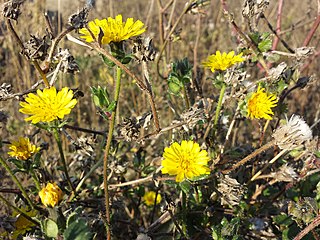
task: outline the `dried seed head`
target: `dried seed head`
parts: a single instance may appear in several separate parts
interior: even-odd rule
[[[74,29],[78,29],[85,28],[86,25],[88,21],[87,22],[87,18],[89,10],[89,9],[85,7],[85,8],[76,13],[71,15],[68,20],[69,25],[71,25]]]
[[[68,49],[63,49],[65,50],[60,49],[58,53],[53,57],[53,60],[61,62],[60,70],[65,73],[67,72],[70,73],[75,74],[75,72],[80,72],[79,67],[74,58]]]
[[[220,182],[217,189],[221,194],[221,204],[224,205],[229,205],[234,206],[239,204],[246,190],[244,186],[237,181],[238,180],[229,177],[229,175],[221,175]]]
[[[312,138],[312,132],[310,128],[306,122],[299,116],[293,114],[286,124],[283,125],[276,129],[272,136],[275,140],[275,142],[278,146],[281,149],[292,150],[296,148],[300,147],[307,141],[311,140]]]
[[[155,58],[156,52],[153,45],[152,40],[150,37],[142,38],[143,37],[138,37],[135,41],[133,47],[132,52],[134,56],[138,62],[143,61],[147,62],[149,61],[153,61]]]
[[[93,155],[94,151],[94,149],[95,141],[93,137],[89,137],[85,136],[84,137],[80,137],[76,139],[77,140],[73,142],[73,144],[78,152],[84,155],[91,156]]]
[[[0,85],[0,101],[5,100],[10,97],[12,96],[12,85],[10,84],[4,83]]]
[[[31,36],[30,40],[25,43],[24,42],[24,47],[25,47],[22,52],[22,54],[26,56],[29,59],[39,59],[43,61],[46,58],[49,47],[49,45],[46,41],[46,34],[44,37],[40,38],[37,37],[33,35],[29,35]]]
[[[298,174],[295,172],[293,167],[286,165],[282,165],[279,169],[279,170],[275,172],[271,172],[270,175],[279,182],[292,182],[298,178]]]
[[[314,47],[303,47],[295,49],[295,53],[297,60],[305,59],[309,57],[310,55],[314,54],[315,50]]]
[[[15,20],[19,19],[18,18],[21,13],[20,9],[20,5],[26,0],[12,0],[5,3],[4,3],[2,11],[3,16],[10,19]]]
[[[125,141],[126,141],[130,142],[138,139],[140,131],[140,126],[137,122],[136,118],[131,119],[129,118],[125,118],[121,124],[119,126],[119,135],[123,137],[124,137]]]
[[[181,114],[181,117],[184,121],[188,127],[190,129],[194,128],[197,123],[202,120],[206,120],[208,117],[208,108],[210,103],[204,99],[200,99],[199,101],[194,104],[191,108]]]

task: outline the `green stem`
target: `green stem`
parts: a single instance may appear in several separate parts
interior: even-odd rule
[[[108,157],[111,145],[113,134],[116,116],[116,113],[119,96],[121,83],[121,70],[118,66],[116,69],[116,79],[115,90],[114,95],[115,107],[111,115],[111,117],[109,125],[109,131],[107,137],[106,145],[104,154],[103,167],[104,171],[103,172],[104,187],[105,197],[106,219],[107,220],[106,224],[107,238],[109,240],[111,239],[111,231],[110,210],[109,200],[108,181]]]
[[[38,191],[39,193],[41,190],[41,188],[40,183],[37,177],[33,168],[31,168],[30,171],[30,173],[35,184]]]
[[[14,174],[9,166],[6,162],[7,161],[3,160],[0,156],[0,163],[7,171],[11,177],[12,179],[18,187],[22,193],[22,194],[25,198],[32,209],[34,209],[34,205],[30,198],[29,197],[23,186],[22,186],[20,182]]]
[[[187,236],[187,222],[186,224],[187,218],[187,210],[186,203],[187,197],[186,199],[186,194],[183,190],[182,193],[182,205],[181,203],[182,207],[182,230],[184,234],[184,236]]]
[[[13,205],[3,197],[0,194],[0,200],[10,208],[19,213],[24,217],[30,221],[31,222],[38,226],[41,225],[37,221],[33,219],[29,216],[25,212]]]
[[[215,117],[214,122],[214,127],[213,125],[214,132],[215,134],[215,130],[216,130],[219,118],[222,105],[222,101],[226,90],[226,85],[224,82],[220,91],[220,94],[218,102],[216,109]]]
[[[103,160],[103,158],[101,158],[90,168],[89,172],[86,173],[86,174],[81,180],[76,187],[75,191],[78,192],[82,186],[83,184],[91,175],[98,167],[100,167],[101,164]]]
[[[74,188],[72,183],[70,179],[67,167],[62,146],[62,143],[60,135],[57,129],[58,128],[53,128],[53,134],[57,143],[60,155],[60,158],[63,168],[68,184],[72,191],[74,192]]]
[[[186,107],[188,110],[190,107],[190,103],[187,93],[185,86],[183,84],[182,90],[183,88],[183,97],[185,101]]]

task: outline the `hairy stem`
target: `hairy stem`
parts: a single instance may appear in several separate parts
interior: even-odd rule
[[[116,69],[117,74],[116,75],[116,80],[114,96],[114,100],[116,104],[114,109],[112,112],[110,121],[109,126],[109,131],[107,137],[105,150],[104,154],[103,165],[103,174],[104,186],[105,197],[106,219],[106,223],[107,239],[110,240],[111,238],[111,231],[110,210],[109,198],[108,179],[108,157],[111,145],[116,117],[116,113],[119,96],[121,83],[121,70],[118,66]]]
[[[64,154],[62,146],[62,143],[60,135],[57,129],[58,128],[53,128],[53,134],[58,146],[59,152],[60,154],[60,158],[62,165],[66,178],[66,179],[71,190],[74,192],[74,190],[75,190],[70,178],[69,175],[68,171]]]
[[[270,142],[264,145],[240,161],[235,164],[229,169],[223,170],[222,172],[223,174],[227,174],[232,171],[236,169],[242,165],[249,161],[260,154],[261,153],[265,151],[275,145],[274,141],[270,141]]]
[[[220,110],[221,112],[223,98],[226,90],[226,84],[223,84],[221,90],[220,89],[220,94],[216,109],[214,123],[213,130],[214,128],[214,133],[215,133],[217,126],[220,114]]]

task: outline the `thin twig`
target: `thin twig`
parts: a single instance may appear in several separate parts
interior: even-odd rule
[[[318,215],[310,224],[297,235],[294,239],[295,240],[299,240],[301,239],[311,231],[317,227],[319,224],[320,226],[320,215]]]
[[[303,43],[303,46],[308,46],[313,36],[320,24],[320,14],[318,14],[317,18],[316,18],[314,23],[308,34]]]
[[[173,26],[169,33],[166,37],[163,44],[162,45],[157,58],[156,61],[157,70],[158,74],[161,78],[165,79],[165,77],[160,73],[159,64],[161,57],[169,41],[170,37],[174,32],[178,25],[182,19],[183,17],[189,9],[189,8],[192,4],[192,1],[190,1],[190,2],[186,4],[183,10],[179,16],[177,20]]]
[[[242,165],[249,161],[260,154],[261,153],[274,146],[275,145],[274,141],[270,141],[270,142],[264,145],[240,161],[235,164],[229,169],[224,170],[220,171],[224,174],[227,174],[236,169]]]

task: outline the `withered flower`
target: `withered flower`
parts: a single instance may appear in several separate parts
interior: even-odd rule
[[[134,56],[138,62],[142,61],[149,62],[147,61],[152,61],[154,60],[156,55],[156,51],[153,45],[152,40],[150,37],[142,38],[143,37],[138,37],[134,42],[132,52]]]
[[[232,206],[239,205],[240,202],[246,190],[244,186],[237,181],[237,180],[232,178],[227,175],[221,175],[220,179],[219,177],[220,182],[218,185],[218,189],[217,189],[221,194],[221,204],[224,205],[228,205]]]
[[[71,15],[68,20],[68,24],[72,26],[75,29],[80,29],[85,27],[88,21],[87,20],[89,9],[86,7],[83,8],[83,9],[76,13]]]
[[[26,0],[12,0],[5,3],[4,3],[2,11],[3,16],[10,19],[15,20],[19,19],[18,18],[21,13],[20,9],[20,5]]]
[[[58,53],[53,57],[53,60],[61,62],[60,70],[65,73],[67,72],[68,73],[74,74],[75,72],[79,72],[80,70],[78,65],[74,58],[68,49],[63,49],[65,50],[60,49]]]
[[[22,54],[26,56],[29,59],[38,59],[42,61],[45,60],[46,57],[48,53],[49,45],[46,40],[47,36],[46,35],[41,38],[39,38],[34,35],[29,35],[31,36],[30,40],[25,43],[24,44],[24,48],[22,52]]]
[[[312,138],[312,132],[309,126],[308,125],[300,116],[296,115],[292,115],[290,119],[288,120],[286,124],[283,125],[276,129],[272,136],[275,140],[275,142],[278,146],[281,149],[292,150],[301,146],[307,141],[311,140]]]
[[[11,84],[3,83],[0,86],[0,101],[3,100],[5,100],[11,96],[12,96],[12,86]]]

